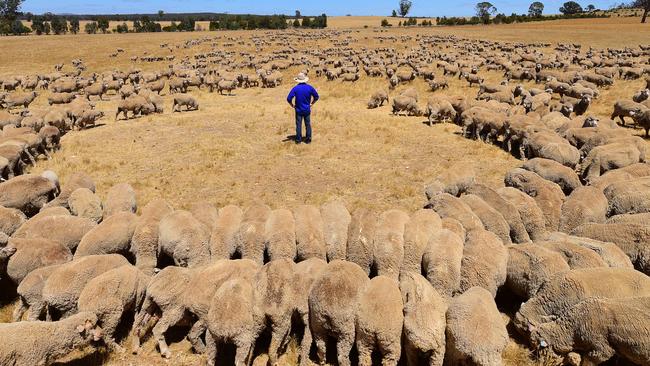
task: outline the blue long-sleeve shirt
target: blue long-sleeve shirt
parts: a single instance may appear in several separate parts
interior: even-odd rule
[[[287,100],[290,104],[295,97],[295,107],[296,113],[304,115],[310,114],[311,110],[312,97],[314,102],[319,101],[319,96],[316,90],[310,85],[305,83],[301,83],[292,88],[290,92],[287,97]]]

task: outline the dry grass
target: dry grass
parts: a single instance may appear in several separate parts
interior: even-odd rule
[[[198,112],[171,113],[171,96],[165,95],[166,110],[164,114],[126,121],[114,121],[115,97],[97,106],[108,114],[98,127],[64,135],[61,149],[52,160],[39,162],[32,170],[36,172],[53,168],[64,181],[72,172],[83,170],[95,177],[101,197],[115,183],[130,182],[138,192],[140,206],[157,197],[168,199],[176,208],[184,208],[196,201],[204,200],[219,206],[232,203],[242,205],[260,200],[274,207],[289,207],[304,203],[319,204],[333,197],[342,197],[350,207],[401,208],[412,212],[424,204],[423,187],[430,179],[444,171],[462,165],[471,165],[477,171],[479,180],[493,186],[501,185],[504,173],[521,163],[497,148],[460,137],[456,126],[449,124],[426,126],[423,118],[392,117],[389,106],[367,111],[365,103],[372,92],[386,86],[385,80],[364,78],[352,85],[313,79],[322,97],[313,114],[314,144],[307,146],[285,141],[293,132],[293,113],[284,101],[295,68],[284,72],[286,84],[276,89],[239,89],[233,97],[192,90],[202,106]],[[167,55],[168,51],[159,49],[159,43],[175,44],[191,38],[221,36],[217,43],[221,48],[227,37],[244,37],[265,32],[239,32],[5,37],[0,38],[0,75],[51,72],[53,64],[81,57],[92,72],[131,68],[130,56],[147,53]],[[579,42],[586,46],[609,47],[635,46],[650,40],[650,26],[638,24],[638,18],[613,18],[477,27],[391,29],[388,34],[396,35],[443,34],[508,41]],[[162,361],[150,339],[142,355],[114,354],[87,363],[117,365],[195,365],[202,357],[190,354],[187,341],[173,343],[174,359]],[[641,81],[621,83],[603,92],[590,111],[594,114],[606,118],[616,99],[628,98],[643,85]],[[513,339],[503,355],[507,365],[552,365],[553,361],[532,353]],[[359,29],[350,36],[358,40],[352,47],[394,47],[403,52],[415,46],[415,42],[379,43],[373,39],[378,29]],[[329,24],[334,28],[377,27],[383,17],[332,17]],[[456,79],[451,80],[450,94],[475,95],[476,89]],[[208,45],[188,50],[175,50],[176,58],[208,50]],[[297,45],[301,48],[323,48],[331,46],[328,40]],[[414,83],[424,101],[429,94],[425,83],[419,80]],[[498,82],[503,75],[495,72],[483,72],[487,81]],[[167,63],[135,65],[145,70],[162,69]],[[0,322],[9,320],[11,308],[6,306],[0,310]],[[285,359],[285,364],[295,364],[295,343]],[[127,51],[116,58],[107,58],[119,46]],[[48,108],[42,95],[34,104],[34,108]],[[254,50],[248,43],[231,50]],[[263,363],[264,355],[255,362]]]

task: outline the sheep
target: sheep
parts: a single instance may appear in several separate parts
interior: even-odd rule
[[[203,201],[199,201],[194,203],[190,206],[189,211],[195,218],[207,227],[210,232],[214,230],[216,222],[218,218],[218,209],[211,204],[207,202]]]
[[[58,187],[52,180],[42,176],[31,174],[26,174],[11,179],[0,184],[0,206],[18,209],[28,216],[33,216],[46,204],[53,199],[58,191]]]
[[[86,97],[89,101],[91,96],[99,96],[99,100],[103,100],[103,95],[106,93],[107,89],[107,84],[102,82],[97,82],[83,89],[86,96]]]
[[[481,85],[484,81],[485,80],[477,75],[468,73],[464,73],[460,76],[464,78],[465,78],[468,83],[469,83],[469,87],[472,87],[474,83],[475,84]]]
[[[647,109],[644,105],[633,101],[625,100],[620,100],[615,103],[613,112],[610,119],[614,120],[616,117],[620,118],[622,125],[625,126],[625,117],[633,117],[638,114]]]
[[[465,235],[461,236],[448,229],[443,228],[431,237],[422,256],[422,266],[421,271],[434,288],[443,296],[450,297],[460,290],[461,278],[461,266],[463,258],[463,254]],[[443,219],[443,226],[445,220]]]
[[[586,182],[590,182],[601,175],[610,170],[621,168],[630,165],[645,161],[645,155],[637,146],[626,141],[627,142],[614,142],[592,148],[583,160],[580,167],[580,172],[582,177]]]
[[[224,79],[217,82],[217,90],[219,93],[223,95],[223,90],[228,91],[228,95],[232,95],[232,91],[236,89],[237,87],[237,81],[235,80],[226,80]]]
[[[295,306],[294,290],[290,284],[294,281],[295,275],[295,265],[292,258],[283,258],[281,259],[273,260],[263,266],[257,273],[254,280],[255,305],[263,316],[265,321],[271,329],[271,340],[268,352],[270,365],[277,365],[278,350],[286,345],[285,342],[288,338],[291,325],[291,321]]]
[[[135,266],[148,275],[152,275],[157,264],[159,231],[159,224],[163,217],[172,212],[172,208],[165,200],[159,199],[154,199],[142,208],[142,213],[137,222],[131,239],[131,243],[129,251],[135,258]]]
[[[541,158],[535,158],[525,162],[522,168],[535,173],[547,180],[559,185],[562,190],[566,195],[570,195],[574,190],[583,186],[579,178],[575,171],[553,160]]]
[[[98,196],[96,195],[90,190],[86,188],[80,188],[74,191],[73,191],[68,200],[68,204],[70,208],[71,213],[76,216],[87,218],[95,222],[98,222],[102,220],[103,212],[102,203]]]
[[[60,215],[55,212],[50,215],[45,212],[41,212],[41,216],[38,215],[29,220],[14,233],[14,237],[32,239],[41,238],[53,240],[67,247],[71,252],[75,251],[81,240],[86,234],[96,226],[96,223],[88,219],[69,215],[67,211],[65,215]]]
[[[544,214],[546,230],[557,231],[559,224],[561,213],[561,208],[564,201],[565,197],[561,189],[557,184],[547,181],[535,173],[518,168],[508,171],[504,179],[506,186],[513,187],[518,189],[532,197]]]
[[[522,304],[513,321],[513,325],[522,335],[530,337],[531,329],[552,321],[568,311],[575,305],[590,298],[625,298],[647,296],[650,291],[650,280],[646,275],[632,269],[598,267],[592,268],[576,269],[564,272],[560,272],[553,276],[541,286],[538,292],[529,300]]]
[[[102,331],[97,325],[97,318],[94,313],[84,312],[60,321],[54,322],[30,321],[5,324],[0,324],[0,343],[4,346],[0,347],[0,364],[7,365],[46,365],[53,364],[59,359],[73,351],[84,348],[102,340]]]
[[[467,231],[478,230],[483,230],[483,224],[480,219],[465,202],[447,193],[439,193],[431,198],[426,208],[430,208],[437,212],[441,218],[452,218],[458,220]]]
[[[236,348],[235,365],[242,366],[252,363],[252,348],[263,327],[262,317],[259,310],[254,303],[254,287],[249,280],[238,278],[225,282],[217,291],[211,301],[208,317],[207,351],[207,365],[216,365],[217,347],[228,341],[233,342]]]
[[[286,209],[279,209],[271,211],[265,224],[264,237],[264,246],[271,262],[282,259],[287,259],[293,261],[296,256],[296,238],[295,221],[292,212]]]
[[[53,105],[63,104],[67,104],[71,102],[76,98],[76,94],[74,93],[52,93],[48,98],[48,105],[52,106]]]
[[[577,227],[582,224],[591,222],[596,223],[605,223],[608,206],[608,200],[601,190],[588,186],[575,189],[562,205],[559,226],[559,231],[568,233]]]
[[[343,82],[356,82],[358,79],[359,81],[359,74],[357,73],[343,73],[343,74],[339,76],[340,80]]]
[[[122,317],[126,314],[137,312],[143,301],[147,284],[151,278],[135,267],[129,264],[105,272],[90,280],[79,295],[78,304],[79,312],[90,312],[97,315],[98,323],[104,332],[104,341],[112,348],[122,350],[120,346],[115,342],[115,333]]]
[[[461,292],[478,285],[491,292],[493,298],[496,294],[497,290],[506,282],[508,253],[503,244],[495,234],[485,230],[474,230],[467,233],[461,266],[460,288]],[[483,253],[490,252],[490,256],[487,259]]]
[[[375,269],[378,275],[384,275],[390,278],[397,280],[403,260],[404,252],[404,228],[409,219],[409,215],[399,210],[389,210],[382,213],[379,217],[373,241],[374,253],[373,251]]]
[[[174,261],[175,265],[186,267],[193,267],[202,265],[208,263],[210,259],[209,244],[210,233],[207,227],[196,219],[190,212],[182,210],[176,210],[166,215],[160,220],[159,227],[158,252],[166,255]]]
[[[650,97],[650,89],[646,88],[646,89],[640,91],[636,93],[635,94],[632,98],[634,102],[639,103],[649,99]]]
[[[502,365],[502,358],[501,354],[508,342],[508,334],[495,303],[488,291],[479,287],[474,287],[467,290],[461,295],[450,300],[446,318],[446,356],[452,364],[469,364],[490,366],[491,365]]]
[[[364,208],[359,208],[353,212],[348,232],[347,249],[347,261],[355,263],[363,269],[367,276],[370,274],[371,268],[374,264],[374,240],[378,226],[379,215],[375,212]]]
[[[533,241],[543,238],[548,234],[545,226],[545,219],[544,214],[537,204],[534,198],[519,190],[511,187],[497,189],[498,194],[507,201],[514,205],[519,213],[526,230]]]
[[[650,164],[644,163],[637,163],[625,167],[609,171],[597,178],[591,181],[590,185],[603,190],[608,186],[613,183],[626,180],[629,180],[650,175]]]
[[[90,126],[95,126],[97,121],[105,116],[104,111],[90,110],[85,110],[74,120],[73,127],[76,127],[80,129],[88,128]]]
[[[405,96],[401,95],[393,98],[392,105],[392,114],[395,115],[405,112],[407,115],[416,116],[420,116],[424,114],[424,113],[418,105],[416,100],[409,96]]]
[[[617,355],[632,362],[640,364],[650,364],[650,331],[647,325],[650,321],[648,314],[650,303],[647,296],[634,298],[591,298],[579,303],[555,320],[538,326],[531,329],[531,344],[538,349],[548,347],[560,355],[564,355],[570,352],[578,352],[583,353],[582,364],[602,364]]]
[[[128,264],[128,262],[123,256],[114,254],[109,255],[87,256],[59,265],[47,279],[44,284],[42,292],[44,301],[47,305],[46,309],[48,319],[65,318],[75,313],[77,309],[77,301],[80,294],[88,281],[109,270]]]
[[[633,116],[633,119],[636,125],[644,129],[645,129],[645,138],[649,138],[650,136],[650,106],[649,108]]]
[[[453,106],[449,101],[442,99],[429,99],[426,108],[425,113],[428,118],[429,125],[431,126],[434,120],[441,121],[448,119],[452,121],[456,119],[457,114]]]
[[[447,79],[443,77],[441,77],[434,80],[432,80],[428,81],[428,83],[430,90],[434,92],[443,89],[448,89],[449,85]]]
[[[29,93],[15,93],[7,95],[3,100],[2,103],[6,109],[10,110],[13,108],[22,106],[24,108],[28,108],[31,103],[37,98],[38,94],[35,92],[31,92]]]
[[[214,228],[211,233],[210,244],[210,251],[212,259],[229,259],[234,255],[238,245],[235,242],[235,236],[240,226],[242,220],[243,214],[242,210],[238,206],[229,205],[220,209]]]
[[[578,245],[591,250],[600,256],[607,266],[617,268],[633,268],[631,260],[616,244],[604,242],[588,238],[573,236],[564,233],[556,232],[550,234],[546,240],[557,242],[567,242]]]
[[[68,202],[70,196],[76,189],[81,188],[86,188],[95,193],[95,184],[91,177],[86,174],[82,172],[75,172],[70,175],[61,188],[59,195],[53,200],[48,203],[45,207],[50,207],[61,206],[67,208],[69,207]]]
[[[467,191],[472,186],[475,184],[476,173],[472,166],[464,165],[455,165],[445,171],[439,175],[430,183],[425,188],[425,194],[428,200],[435,196],[437,193],[444,192],[454,196],[458,196]]]
[[[478,196],[471,194],[468,194],[461,196],[461,200],[470,207],[472,211],[481,221],[485,229],[497,235],[502,242],[506,245],[512,244],[510,236],[510,228],[504,217],[498,211],[493,208]]]
[[[129,120],[128,111],[132,112],[134,118],[152,113],[156,110],[155,106],[151,103],[147,101],[146,97],[139,95],[134,95],[119,101],[115,117],[116,122],[121,112],[123,114],[125,119]]]
[[[17,287],[16,292],[18,295],[18,300],[14,309],[13,316],[13,322],[20,322],[27,311],[27,320],[32,321],[43,320],[46,308],[46,304],[43,299],[42,290],[45,282],[59,265],[51,265],[53,266],[41,267],[30,272],[24,278]]]
[[[174,97],[172,111],[175,112],[181,112],[184,105],[186,107],[186,111],[194,111],[199,109],[199,105],[195,98],[185,94]]]
[[[372,366],[372,351],[376,346],[382,357],[382,365],[396,366],[400,358],[402,329],[404,320],[403,311],[404,306],[399,286],[397,280],[382,275],[372,278],[359,295],[356,317],[356,344],[359,355],[359,366]]]
[[[133,188],[127,183],[113,185],[108,191],[104,205],[103,219],[106,219],[112,215],[119,212],[129,212],[134,213],[137,211],[136,194]]]
[[[308,366],[309,355],[312,343],[312,334],[310,329],[309,314],[309,297],[313,286],[316,280],[320,277],[322,273],[329,265],[321,259],[313,257],[295,264],[294,273],[295,278],[292,282],[292,286],[294,293],[293,297],[294,311],[304,327],[304,333],[300,347],[300,359],[299,364],[302,366]]]
[[[132,238],[139,218],[134,214],[129,212],[119,212],[107,218],[84,235],[76,249],[75,258],[89,255],[112,254],[120,254],[124,255],[129,252]]]
[[[326,341],[329,336],[336,339],[338,365],[345,366],[350,366],[350,354],[355,338],[355,318],[358,311],[358,303],[361,292],[369,284],[369,279],[362,268],[351,262],[336,260],[330,263],[314,283],[309,298],[310,327],[316,344],[318,361],[325,362],[326,346]]]
[[[403,327],[404,343],[404,350],[408,366],[419,365],[423,355],[427,360],[426,364],[433,366],[442,366],[444,358],[446,342],[445,337],[447,303],[428,282],[425,278],[414,272],[405,271],[400,274],[400,289],[404,306],[404,323]]]
[[[323,228],[324,240],[326,248],[327,260],[332,261],[338,259],[345,260],[347,253],[347,247],[348,231],[352,218],[349,212],[342,201],[338,200],[330,200],[321,206],[320,210],[323,221]]]
[[[327,252],[324,240],[323,221],[320,211],[317,207],[310,205],[302,205],[295,208],[293,211],[295,219],[296,237],[296,252],[298,261],[314,257],[325,260]]]
[[[0,205],[0,232],[8,236],[12,236],[27,220],[26,216],[20,210],[12,208],[7,208]]]
[[[39,132],[39,136],[43,139],[43,143],[45,150],[45,152],[49,159],[48,151],[52,151],[57,150],[60,146],[60,142],[61,134],[60,129],[54,126],[48,125],[47,124],[41,128]]]
[[[561,254],[571,269],[602,267],[608,267],[607,263],[594,251],[589,248],[583,246],[569,241],[542,241],[540,242],[536,242],[536,244],[550,250]]]
[[[571,145],[563,138],[554,132],[541,130],[539,131],[526,133],[522,142],[523,150],[527,152],[524,158],[531,157],[539,157],[553,160],[573,169],[579,163],[580,157],[580,153],[577,148]]]
[[[174,77],[174,78],[169,79],[169,84],[170,94],[173,94],[178,92],[182,93],[186,93],[189,82],[187,79],[178,78]]]
[[[372,109],[377,108],[381,106],[383,106],[384,102],[388,103],[389,101],[389,97],[387,92],[383,90],[379,90],[373,94],[367,104],[368,109]]]
[[[264,261],[264,244],[265,224],[272,210],[266,205],[258,203],[248,207],[244,212],[241,220],[241,224],[234,237],[235,250],[240,253],[242,258],[247,258],[252,260],[261,265]],[[296,227],[298,230],[298,217],[294,212],[294,217],[296,220]],[[298,235],[295,236],[298,240]]]
[[[42,238],[31,239],[13,238],[9,238],[6,248],[16,248],[15,253],[6,261],[6,272],[9,278],[16,285],[20,283],[30,272],[39,268],[68,262],[72,260],[72,252],[66,247],[58,242]]]
[[[431,210],[422,209],[417,211],[412,215],[410,220],[404,225],[404,242],[403,246],[404,258],[401,267],[401,271],[411,271],[416,273],[420,273],[423,260],[423,256],[429,244],[431,237],[438,234],[442,227],[441,219],[436,213]]]
[[[500,196],[498,192],[482,184],[474,184],[467,189],[466,193],[478,196],[500,214],[508,224],[510,231],[510,239],[515,243],[523,243],[530,242],[530,238],[519,212],[515,206]]]
[[[531,243],[508,246],[508,254],[507,276],[505,286],[513,293],[526,301],[536,294],[541,286],[550,278],[557,273],[570,270],[571,269],[561,254],[546,248],[546,247]]]

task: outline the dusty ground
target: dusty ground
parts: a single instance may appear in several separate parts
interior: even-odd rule
[[[480,181],[499,186],[505,171],[522,164],[498,148],[459,137],[457,126],[449,124],[426,126],[423,118],[392,117],[389,106],[367,111],[365,104],[372,91],[387,87],[385,80],[364,77],[354,85],[314,78],[312,82],[322,96],[313,113],[314,144],[297,146],[287,139],[294,131],[293,113],[284,100],[297,69],[284,70],[285,84],[276,89],[240,89],[231,97],[194,89],[190,93],[199,99],[200,111],[171,114],[171,97],[165,93],[165,113],[139,119],[114,121],[116,98],[97,104],[107,115],[96,128],[70,133],[63,138],[62,147],[52,160],[39,162],[32,171],[51,169],[58,172],[63,182],[74,171],[83,170],[95,178],[101,196],[115,183],[130,182],[138,192],[140,206],[157,197],[165,198],[180,209],[200,199],[219,206],[232,203],[241,205],[260,200],[274,207],[289,207],[304,203],[319,204],[335,196],[343,198],[350,208],[366,206],[382,209],[394,206],[411,212],[424,204],[423,188],[428,181],[445,170],[470,164],[477,172]],[[54,36],[0,37],[0,75],[50,72],[53,64],[81,57],[91,71],[125,70],[133,66],[148,70],[165,68],[167,63],[131,65],[130,56],[143,54],[168,55],[168,51],[160,49],[159,43],[177,44],[185,39],[220,36],[219,44],[227,42],[226,37],[248,37],[266,32],[245,32]],[[478,27],[393,29],[383,34],[411,35],[436,33],[507,41],[578,42],[587,46],[608,47],[636,46],[650,41],[650,25],[638,25],[638,18],[614,18]],[[142,356],[115,354],[110,356],[109,365],[162,364],[195,365],[201,358],[189,354],[187,341],[174,344],[175,356],[171,361],[162,361],[149,341]],[[334,28],[357,27],[351,34],[353,47],[378,46],[372,39],[380,29],[363,29],[363,25],[377,26],[382,17],[342,17],[329,19]],[[590,112],[601,117],[609,116],[615,99],[628,98],[642,86],[641,80],[618,84],[602,93]],[[512,342],[505,355],[509,365],[544,364],[544,359],[533,360],[526,349]],[[454,79],[448,94],[476,95],[476,89]],[[206,50],[208,45],[174,52],[177,58]],[[415,45],[414,39],[410,44],[399,42],[382,44],[404,51]],[[424,102],[428,94],[425,83],[419,80],[414,83]],[[499,82],[502,74],[483,73],[488,81]],[[98,356],[77,364],[100,364],[104,358]],[[119,46],[127,51],[117,58],[107,58]],[[302,45],[314,48],[332,46],[328,41]],[[46,109],[46,97],[40,96],[33,106]],[[232,50],[254,49],[247,44]],[[288,365],[295,356],[290,353],[285,359]]]

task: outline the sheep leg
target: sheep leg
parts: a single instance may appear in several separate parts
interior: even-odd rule
[[[272,325],[272,331],[271,340],[268,352],[269,360],[271,366],[277,365],[279,350],[282,346],[286,338],[289,331],[290,325],[290,318],[287,322],[283,319],[282,321]]]
[[[392,341],[389,341],[385,343],[380,342],[379,346],[383,356],[382,366],[397,366],[400,357],[401,349],[401,341],[399,338],[396,342]]]
[[[300,354],[300,366],[304,366],[308,365],[309,355],[313,339],[312,340],[312,335],[311,330],[309,324],[309,315],[310,314],[306,313],[302,315],[302,320],[305,327],[304,334],[301,342],[300,349],[301,349]]]
[[[132,347],[134,355],[139,351],[141,339],[144,334],[146,334],[145,327],[150,319],[154,304],[149,296],[147,296],[144,301],[141,307],[141,310],[137,313],[133,323],[132,333],[133,337],[133,342]]]
[[[342,334],[340,338],[337,341],[337,357],[339,366],[350,366],[350,354],[354,341],[354,332],[351,334]]]
[[[105,333],[105,339],[107,343],[110,348],[119,352],[123,353],[125,349],[115,342],[114,336],[120,321],[122,314],[121,310],[114,310],[109,313],[104,315],[102,323],[102,329]]]
[[[322,330],[319,332],[314,332],[314,340],[316,344],[317,350],[317,357],[320,365],[324,365],[326,360],[326,340],[323,336]]]
[[[356,343],[358,352],[358,366],[372,366],[372,348],[370,344],[364,340],[358,338]],[[367,334],[364,333],[360,334],[360,338],[365,338],[372,336]],[[339,357],[340,359],[340,354]]]
[[[27,320],[30,321],[35,321],[40,319],[46,307],[46,304],[41,300],[36,302],[29,305],[29,310],[27,316]]]
[[[214,366],[216,361],[217,351],[217,341],[214,337],[211,332],[207,331],[206,334],[206,353],[207,365],[210,366]]]
[[[166,358],[170,358],[171,353],[165,340],[165,334],[168,329],[172,326],[176,324],[183,318],[184,314],[184,309],[181,307],[177,307],[168,310],[162,314],[162,316],[152,331],[154,337],[158,343],[161,355]]]
[[[236,347],[235,366],[245,366],[250,364],[252,360],[252,346],[249,342],[242,340],[237,340],[235,343]]]
[[[441,366],[443,365],[444,357],[444,346],[442,351],[434,350],[432,350],[430,355],[429,358],[429,366]]]
[[[13,314],[13,322],[19,322],[22,318],[24,314],[28,309],[28,306],[22,297],[21,297],[15,307]]]
[[[196,352],[201,354],[206,351],[206,346],[201,339],[201,335],[205,333],[208,327],[199,319],[192,327],[189,332],[187,337]]]

